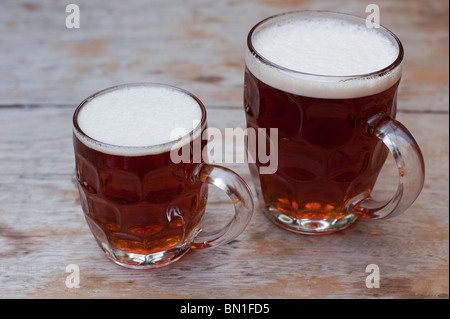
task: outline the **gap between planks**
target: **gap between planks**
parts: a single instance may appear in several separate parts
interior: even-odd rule
[[[43,104],[0,104],[0,109],[24,109],[45,108],[74,108],[78,105],[72,104],[59,104],[45,103]],[[417,110],[401,109],[397,109],[397,113],[420,114],[449,114],[449,110]],[[230,106],[221,105],[216,106],[208,106],[208,109],[220,109],[235,110],[243,106],[236,106],[228,105]]]

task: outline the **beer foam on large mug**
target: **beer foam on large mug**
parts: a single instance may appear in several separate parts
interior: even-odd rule
[[[357,24],[344,20],[319,17],[307,17],[297,18],[293,17],[283,20],[268,27],[258,29],[253,33],[252,40],[254,49],[263,57],[274,64],[296,72],[283,71],[259,60],[247,49],[246,65],[253,74],[262,81],[276,88],[295,94],[320,98],[353,98],[378,93],[392,86],[401,76],[400,67],[393,71],[381,76],[364,77],[352,80],[348,78],[336,78],[336,76],[349,76],[369,74],[383,69],[393,63],[398,56],[398,48],[383,34],[376,28],[367,28],[364,22]],[[303,73],[321,75],[322,77],[307,76]]]
[[[77,117],[78,124],[83,133],[95,141],[87,139],[78,133],[77,135],[81,141],[90,147],[109,154],[134,156],[160,153],[170,151],[174,141],[180,137],[180,133],[186,137],[199,125],[202,117],[202,110],[197,101],[191,96],[184,92],[171,87],[155,85],[157,86],[127,86],[98,95],[82,106]],[[200,134],[201,129],[197,129],[195,134]]]

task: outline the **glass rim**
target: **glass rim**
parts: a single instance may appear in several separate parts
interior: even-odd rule
[[[252,55],[262,63],[282,71],[304,76],[311,77],[341,80],[350,79],[355,79],[368,78],[377,76],[381,76],[395,69],[400,66],[403,60],[404,54],[403,46],[399,38],[391,31],[387,28],[381,25],[376,26],[383,31],[394,40],[398,48],[398,54],[396,59],[389,65],[379,70],[368,73],[351,75],[330,75],[310,73],[291,69],[280,65],[271,61],[263,56],[262,54],[257,51],[252,42],[252,37],[258,29],[268,22],[290,15],[309,14],[315,14],[327,16],[337,16],[342,18],[344,17],[348,20],[356,21],[365,23],[366,19],[361,17],[345,13],[322,10],[297,10],[280,13],[270,16],[260,21],[252,27],[247,36],[247,47]]]
[[[76,108],[72,117],[73,131],[77,137],[82,143],[91,148],[91,146],[86,144],[83,139],[90,143],[104,149],[106,153],[114,155],[131,156],[153,155],[158,154],[150,151],[158,148],[159,149],[171,149],[170,147],[175,145],[185,139],[193,140],[196,132],[201,131],[206,127],[206,121],[207,117],[206,108],[199,98],[187,90],[171,85],[153,82],[134,82],[130,83],[120,84],[103,89],[92,94],[83,100]],[[201,119],[197,126],[194,128],[187,134],[169,142],[144,146],[125,146],[107,143],[98,140],[91,137],[81,129],[78,123],[78,115],[81,109],[89,102],[97,97],[107,93],[130,87],[161,87],[179,91],[180,92],[189,96],[195,100],[201,109]],[[127,153],[127,155],[122,155],[122,153]],[[111,150],[111,153],[106,150]]]

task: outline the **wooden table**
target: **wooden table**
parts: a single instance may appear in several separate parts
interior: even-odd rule
[[[93,92],[120,83],[146,81],[167,83],[182,87],[196,94],[207,105],[210,127],[243,127],[242,90],[245,43],[248,30],[262,18],[285,11],[304,9],[334,10],[367,17],[364,2],[323,0],[206,1],[158,0],[143,2],[138,0],[118,1],[73,0],[80,8],[80,29],[66,29],[65,2],[2,0],[0,11],[0,298],[449,298],[449,194],[449,141],[448,32],[449,8],[446,0],[377,1],[381,11],[381,23],[391,29],[402,39],[406,52],[404,74],[399,93],[398,118],[413,132],[424,153],[427,171],[425,186],[419,198],[406,213],[394,219],[377,221],[361,220],[344,232],[326,236],[302,236],[279,229],[257,210],[246,231],[232,243],[216,249],[191,251],[179,261],[167,267],[145,271],[125,269],[109,261],[95,243],[83,216],[73,178],[74,164],[71,136],[71,117],[77,104]],[[376,264],[380,271],[380,288],[366,288],[366,266]],[[80,275],[79,288],[67,288],[66,279],[73,273],[69,265],[77,265]],[[219,212],[228,209],[220,197],[210,199],[208,209]],[[251,184],[247,164],[228,164],[235,170]]]

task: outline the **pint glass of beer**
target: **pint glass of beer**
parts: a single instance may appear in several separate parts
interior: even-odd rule
[[[272,16],[260,22],[250,30],[247,41],[244,99],[247,127],[257,132],[262,128],[277,128],[277,137],[273,138],[267,133],[267,142],[277,146],[279,157],[270,159],[277,161],[277,171],[263,175],[261,168],[268,164],[259,160],[248,161],[258,197],[265,213],[275,224],[292,231],[305,234],[324,234],[344,229],[353,223],[358,217],[375,218],[392,217],[406,210],[418,196],[424,184],[424,164],[421,152],[413,137],[403,125],[395,120],[397,92],[402,72],[403,47],[400,41],[392,32],[381,26],[367,27],[365,19],[339,13],[315,11],[296,11]],[[393,154],[398,170],[399,185],[392,197],[385,201],[372,199],[371,192],[389,151]]]
[[[239,235],[250,221],[253,210],[252,195],[246,183],[235,173],[225,168],[208,164],[203,151],[206,143],[202,136],[206,129],[206,112],[202,102],[188,92],[171,86],[147,83],[139,83],[116,86],[96,93],[84,100],[75,111],[73,118],[73,136],[77,181],[83,211],[87,222],[96,240],[108,257],[118,264],[130,268],[151,268],[166,265],[180,258],[191,248],[205,248],[227,243]],[[228,224],[216,229],[208,229],[202,221],[207,202],[208,184],[213,184],[224,190],[230,197],[235,208]]]

